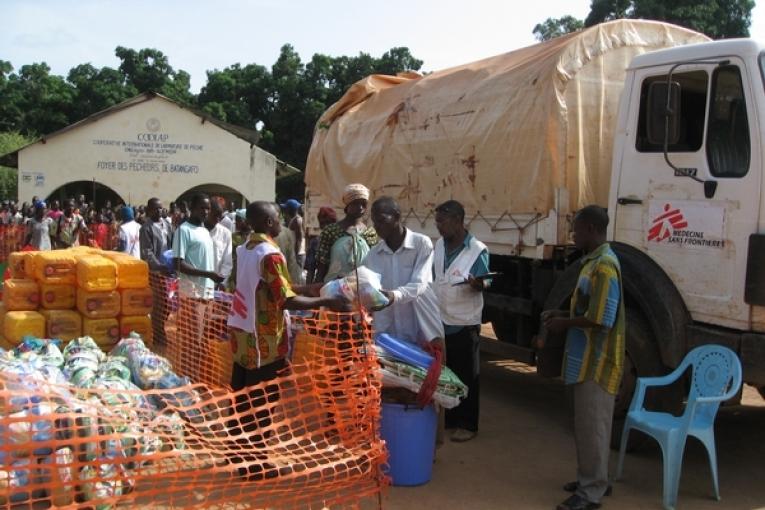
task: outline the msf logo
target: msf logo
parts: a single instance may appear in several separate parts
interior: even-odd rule
[[[673,208],[669,203],[664,205],[664,212],[653,219],[651,228],[648,233],[648,241],[661,242],[672,236],[675,231],[686,228],[689,225],[679,208]]]

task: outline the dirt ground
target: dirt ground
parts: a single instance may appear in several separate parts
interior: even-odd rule
[[[383,497],[383,507],[387,510],[415,510],[552,509],[568,495],[560,489],[565,482],[575,479],[576,464],[570,414],[563,386],[560,382],[539,377],[528,366],[507,360],[485,357],[482,363],[480,434],[472,441],[460,444],[448,442],[438,450],[431,483],[413,488],[395,487],[387,489]],[[755,390],[746,387],[744,405],[720,409],[716,423],[721,502],[713,500],[710,472],[703,445],[690,439],[685,455],[678,499],[678,509],[765,509],[765,483],[761,482],[765,471],[765,405]],[[624,479],[615,483],[613,496],[604,499],[602,507],[618,509],[661,509],[662,471],[661,454],[657,445],[649,443],[647,447],[626,457]],[[612,452],[611,469],[615,469],[617,454]]]

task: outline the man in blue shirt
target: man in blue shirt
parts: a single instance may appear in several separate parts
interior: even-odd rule
[[[436,244],[434,254],[434,286],[439,303],[442,320],[444,324],[447,366],[468,386],[468,396],[459,406],[446,412],[446,428],[454,429],[450,440],[457,442],[469,441],[477,435],[479,416],[479,357],[480,331],[483,306],[483,292],[491,282],[481,277],[489,273],[489,255],[486,246],[469,233],[464,226],[464,208],[458,201],[450,200],[438,206],[436,210],[435,222],[441,237]]]

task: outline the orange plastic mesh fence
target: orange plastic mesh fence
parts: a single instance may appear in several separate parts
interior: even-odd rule
[[[76,508],[100,508],[120,504],[162,508],[219,507],[288,508],[356,507],[368,498],[379,505],[379,491],[387,481],[380,470],[387,457],[379,432],[381,386],[368,323],[361,315],[318,312],[292,318],[292,361],[275,379],[234,392],[230,388],[232,356],[226,323],[229,306],[228,295],[218,294],[211,300],[179,297],[172,279],[153,276],[152,351],[165,357],[177,374],[193,382],[163,389],[163,358],[148,354],[136,338],[121,341],[110,357],[95,354],[77,341],[64,349],[62,370],[54,349],[23,364],[6,357],[0,375],[0,507],[23,503],[27,508],[43,508],[49,505]],[[137,379],[151,389],[142,390],[127,381]]]
[[[22,225],[0,225],[0,263],[4,263],[8,261],[10,253],[21,250],[26,236],[26,227]]]

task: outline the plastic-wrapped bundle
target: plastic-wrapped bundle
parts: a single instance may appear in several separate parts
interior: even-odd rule
[[[76,473],[75,469],[72,465],[75,461],[74,453],[70,448],[65,447],[55,451],[52,455],[44,459],[40,468],[41,478],[41,482],[45,485],[50,486],[49,495],[51,502],[54,506],[63,506],[70,505],[74,499],[76,480]]]
[[[381,291],[381,279],[380,275],[363,266],[358,268],[356,272],[343,278],[330,281],[322,287],[320,293],[322,297],[337,297],[344,296],[355,305],[357,304],[357,298],[356,294],[358,288],[359,298],[363,307],[370,310],[387,305],[389,300]]]
[[[381,366],[381,371],[384,387],[400,387],[405,388],[415,393],[419,392],[428,372],[424,369],[399,360],[393,357],[383,348],[376,346],[378,361]],[[467,388],[451,369],[443,366],[433,398],[438,404],[448,409],[456,407],[467,395]]]
[[[129,381],[131,377],[131,371],[127,365],[128,361],[127,357],[109,355],[106,360],[98,366],[98,373],[99,377],[115,378],[127,381]]]
[[[116,412],[126,411],[131,409],[146,408],[147,404],[145,397],[140,393],[140,389],[128,379],[124,379],[117,377],[100,375],[95,378],[90,387],[91,389],[107,391],[99,391],[99,396],[101,400],[107,407],[111,407]]]
[[[121,464],[109,463],[103,463],[96,467],[89,465],[84,466],[80,472],[79,476],[85,500],[104,499],[113,498],[121,495],[130,490],[130,485],[128,476],[124,472],[124,468]],[[106,510],[111,508],[111,505],[103,504],[95,505],[96,510]]]
[[[39,357],[35,356],[27,360],[15,359],[12,355],[0,358],[0,371],[9,376],[5,382],[5,388],[12,396],[6,401],[0,402],[0,410],[4,415],[28,410],[33,406],[52,399],[57,399],[64,402],[69,401],[73,398],[66,378],[59,368],[44,363]]]
[[[193,390],[187,391],[172,391],[165,393],[160,393],[153,395],[153,399],[157,408],[160,409],[167,407],[178,409],[182,409],[184,413],[189,419],[193,420],[202,416],[201,412],[193,406],[199,401],[199,395]],[[190,384],[190,380],[186,377],[181,377],[171,371],[157,380],[154,389],[173,390]]]
[[[165,375],[172,372],[171,364],[164,358],[151,352],[148,349],[140,352],[131,352],[128,357],[133,382],[141,389],[149,389],[154,388],[156,383]]]
[[[70,355],[85,350],[99,353],[99,362],[105,358],[105,354],[100,349],[96,342],[91,338],[87,336],[75,339],[68,343],[63,352],[65,359]]]
[[[10,421],[5,427],[5,431],[1,428],[3,436],[7,437],[11,444],[24,446],[28,446],[34,442],[43,442],[52,440],[54,432],[54,425],[52,421],[39,418],[49,415],[53,412],[53,407],[47,403],[40,403],[32,406],[25,410],[9,414]],[[46,455],[50,453],[50,448],[40,448],[33,451],[34,455]],[[29,452],[15,451],[17,455],[23,454]]]
[[[120,340],[117,344],[110,352],[110,356],[117,356],[127,358],[129,357],[130,352],[135,351],[147,350],[146,346],[139,335],[131,334]]]
[[[23,502],[27,500],[31,497],[31,493],[24,489],[34,482],[36,470],[33,459],[21,459],[11,463],[8,470],[0,469],[0,504],[15,503]]]
[[[106,356],[91,337],[83,337],[72,341],[64,348],[64,373],[73,385],[80,388],[89,388],[93,383],[97,375],[99,365],[105,360]]]
[[[169,437],[173,438],[172,444],[167,444],[163,445],[163,450],[168,449],[184,450],[186,447],[184,431],[184,422],[177,412],[167,412],[157,416],[152,422],[151,429],[155,431],[163,437]]]
[[[44,340],[37,338],[26,336],[22,341],[12,352],[15,358],[21,360],[29,359],[32,357],[39,358],[40,362],[46,365],[61,368],[64,363],[64,357],[59,348],[60,344],[58,340]]]

